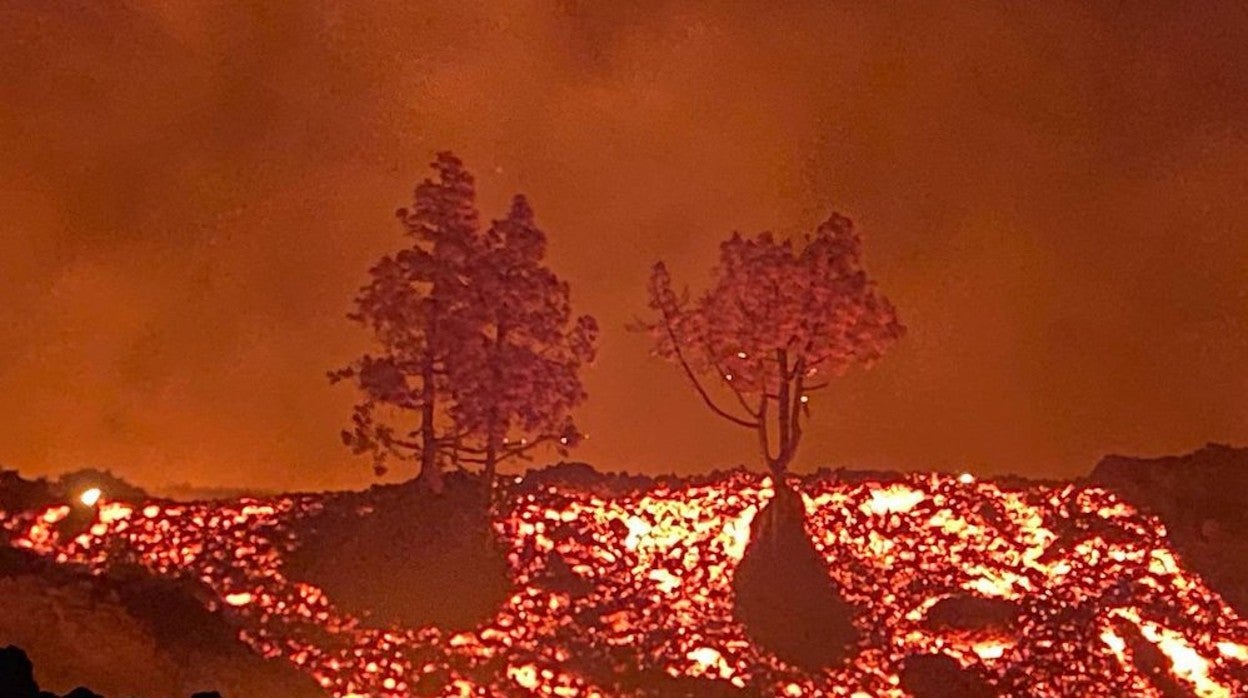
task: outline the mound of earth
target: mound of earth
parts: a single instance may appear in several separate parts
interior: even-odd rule
[[[941,599],[926,614],[924,619],[927,626],[935,630],[954,630],[972,632],[994,632],[1005,633],[1013,630],[1019,614],[1019,609],[1016,603],[1010,600],[979,597],[967,594],[962,594]]]
[[[1248,449],[1211,444],[1189,455],[1154,458],[1107,456],[1098,463],[1091,476],[1092,481],[1115,491],[1133,504],[1158,516],[1165,523],[1171,542],[1186,562],[1242,614],[1248,613],[1248,537],[1243,536],[1248,524]]]
[[[134,570],[104,577],[95,577],[68,566],[58,566],[13,549],[0,547],[4,564],[0,577],[0,638],[23,649],[33,663],[39,688],[57,694],[70,692],[83,685],[106,696],[177,696],[217,690],[228,696],[279,696],[295,698],[324,698],[325,694],[309,677],[282,660],[264,660],[238,641],[226,619],[205,609],[200,591],[192,585],[149,577]]]
[[[805,510],[800,495],[792,489],[781,485],[773,498],[757,515],[751,525],[751,538],[735,575],[736,615],[753,641],[776,654],[782,660],[810,671],[836,664],[845,659],[858,639],[858,633],[852,623],[854,609],[840,594],[827,572],[827,564],[816,550],[805,526]]]
[[[990,685],[975,673],[964,669],[953,658],[943,654],[922,654],[909,657],[904,661],[901,676],[901,686],[915,698],[992,698],[997,695]]]
[[[482,479],[461,473],[448,473],[443,494],[434,494],[409,483],[332,496],[319,514],[300,523],[296,536],[300,544],[285,560],[285,575],[320,587],[342,609],[380,625],[398,623],[408,627],[434,626],[453,631],[470,629],[491,617],[512,592],[505,555],[495,540],[488,514],[488,492]]]

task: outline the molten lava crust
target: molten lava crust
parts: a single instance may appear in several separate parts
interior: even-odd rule
[[[1004,696],[1161,696],[1180,691],[1197,696],[1244,696],[1248,682],[1248,626],[1170,551],[1163,526],[1100,489],[1072,485],[1018,489],[940,475],[917,475],[888,482],[844,483],[828,477],[794,481],[807,513],[806,527],[833,583],[854,608],[859,641],[840,664],[800,669],[752,641],[734,615],[734,574],[749,542],[752,519],[775,493],[769,479],[740,472],[709,481],[609,497],[558,487],[506,496],[494,515],[495,529],[507,549],[514,592],[491,620],[472,632],[446,634],[435,628],[374,628],[341,611],[316,587],[284,576],[283,557],[294,545],[292,524],[321,510],[322,495],[193,504],[99,502],[96,521],[73,538],[57,531],[70,506],[0,518],[16,545],[58,561],[105,572],[113,565],[138,563],[156,574],[197,578],[216,595],[215,606],[236,622],[242,640],[264,656],[284,658],[310,674],[333,696],[480,695],[612,696],[680,692],[710,695],[738,689],[746,695],[907,696],[902,677],[907,659],[942,654]],[[958,605],[996,620],[960,623],[947,618]]]

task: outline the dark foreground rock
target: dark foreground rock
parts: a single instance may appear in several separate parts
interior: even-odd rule
[[[1013,630],[1020,610],[1015,602],[1009,600],[979,597],[968,594],[961,594],[942,599],[929,609],[924,619],[926,626],[937,631],[951,630],[969,632],[992,632],[1005,633]]]
[[[82,686],[73,689],[61,696],[49,691],[41,691],[35,680],[33,665],[24,651],[14,646],[0,647],[0,695],[4,698],[106,698]],[[222,698],[221,694],[215,691],[194,693],[190,698]]]
[[[287,556],[285,573],[291,578],[317,585],[344,610],[382,626],[397,622],[410,628],[433,625],[449,631],[468,630],[491,617],[512,592],[505,554],[496,542],[488,515],[488,495],[482,479],[462,473],[447,473],[444,493],[436,495],[409,483],[338,495],[328,499],[322,513],[301,523],[296,535],[301,545]],[[385,572],[360,574],[360,570]]]
[[[193,584],[147,577],[137,571],[100,578],[42,560],[12,554],[7,574],[0,576],[0,639],[23,649],[22,658],[34,664],[34,677],[45,692],[41,697],[66,695],[83,698],[97,694],[73,690],[82,684],[105,696],[149,697],[184,696],[217,691],[226,696],[281,696],[285,698],[324,698],[325,694],[313,680],[284,661],[264,659],[236,639],[235,631],[222,616],[205,610]],[[10,651],[0,672],[0,697],[31,695],[11,692],[5,681],[30,689],[19,662]]]
[[[921,654],[908,657],[904,660],[901,675],[901,687],[916,698],[994,698],[997,694],[983,678],[962,668],[953,658],[943,654]]]
[[[815,670],[837,664],[845,659],[858,639],[858,634],[852,623],[854,609],[841,595],[827,573],[827,565],[815,548],[805,528],[805,511],[800,495],[788,487],[779,487],[775,496],[756,516],[751,526],[751,539],[735,576],[736,614],[752,641],[771,651],[784,661],[807,670]]]
[[[1146,459],[1110,455],[1098,463],[1090,477],[1093,482],[1113,490],[1129,502],[1159,517],[1166,525],[1170,540],[1186,563],[1197,572],[1241,614],[1248,613],[1248,536],[1243,535],[1248,526],[1248,449],[1211,444],[1189,455]]]

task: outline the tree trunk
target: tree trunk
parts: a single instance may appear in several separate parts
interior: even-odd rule
[[[492,418],[489,427],[489,435],[487,439],[486,451],[484,457],[484,468],[483,473],[486,481],[487,487],[492,487],[496,474],[499,447],[498,440],[495,433],[497,429]]]
[[[492,489],[496,474],[498,455],[502,445],[502,436],[500,429],[498,407],[496,402],[490,408],[487,424],[486,447],[484,471],[487,487]],[[500,364],[502,357],[502,351],[507,330],[503,322],[499,321],[497,325],[494,346],[493,364],[491,370],[494,384],[493,389],[498,390],[502,380]]]
[[[779,380],[778,391],[778,410],[777,408],[779,448],[777,457],[773,462],[773,471],[778,475],[782,475],[787,470],[787,466],[792,457],[790,425],[790,388],[788,372],[787,356],[785,350],[777,350],[777,371]]]
[[[421,435],[421,464],[417,479],[418,483],[423,485],[435,493],[441,493],[445,487],[437,458],[435,422],[435,402],[434,369],[432,356],[426,355],[422,369],[422,378]]]

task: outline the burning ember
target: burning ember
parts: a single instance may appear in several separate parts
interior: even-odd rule
[[[94,507],[99,501],[102,495],[100,488],[90,488],[80,493],[79,498],[80,502],[85,506],[90,507]]]
[[[495,514],[495,527],[508,548],[514,593],[489,622],[472,632],[449,635],[432,628],[372,628],[340,610],[316,587],[285,577],[282,556],[294,546],[292,523],[321,510],[319,495],[205,504],[98,502],[98,518],[74,538],[57,534],[69,506],[0,519],[17,545],[62,562],[86,564],[99,573],[121,562],[137,562],[158,575],[194,577],[210,587],[246,643],[265,656],[285,658],[310,674],[333,696],[404,696],[434,684],[443,696],[506,695],[608,696],[627,692],[612,677],[664,674],[724,683],[779,696],[905,696],[898,677],[903,658],[916,653],[945,653],[1010,695],[1159,696],[1175,685],[1195,697],[1242,696],[1248,686],[1248,626],[1168,549],[1164,527],[1101,490],[1072,485],[1009,490],[967,476],[915,475],[899,481],[852,483],[816,478],[800,483],[811,536],[844,594],[857,608],[862,640],[849,662],[813,675],[793,668],[751,643],[734,617],[732,578],[748,544],[751,521],[773,494],[769,479],[738,473],[712,482],[607,499],[570,488],[511,495]],[[927,616],[945,598],[991,598],[1017,607],[1017,621],[1010,627],[976,630],[940,629]]]

